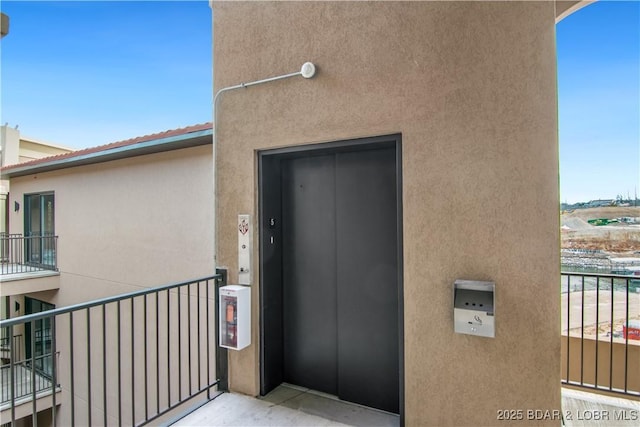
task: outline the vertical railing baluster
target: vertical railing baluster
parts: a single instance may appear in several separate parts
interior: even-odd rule
[[[51,352],[52,362],[52,414],[53,426],[56,427],[57,425],[57,410],[56,406],[57,380],[57,357],[56,359],[57,351],[56,328],[56,316],[51,316],[51,334],[52,348]]]
[[[69,348],[70,356],[69,354],[70,364],[70,381],[71,421],[71,425],[75,427],[75,399],[74,370],[74,361],[73,326],[73,312],[69,312],[69,340],[70,344]]]
[[[189,387],[188,392],[189,396],[192,392],[192,363],[191,340],[191,298],[190,294],[191,284],[187,284],[187,327],[188,349],[188,385]]]
[[[136,298],[132,297],[130,306],[131,316],[131,379],[131,413],[132,420],[131,425],[135,426],[135,374],[135,325],[134,302]]]
[[[171,375],[170,366],[171,366],[170,359],[171,361],[170,354],[170,334],[171,336],[170,329],[170,290],[167,290],[167,397],[168,401],[167,402],[167,407],[171,407]]]
[[[630,280],[628,277],[626,280],[626,309],[625,324],[626,328],[625,339],[625,354],[624,377],[624,392],[628,394],[628,361],[629,339],[629,302],[630,284]]]
[[[107,343],[106,336],[107,338],[106,329],[106,304],[102,304],[102,339],[103,355],[102,357],[103,363],[103,418],[104,426],[106,427],[108,423],[108,415],[107,408],[108,410],[107,402],[108,404],[107,385]]]
[[[206,336],[205,344],[206,350],[206,358],[207,390],[207,399],[210,400],[211,398],[211,390],[210,383],[211,385],[210,366],[210,326],[209,293],[209,285],[210,281],[207,279],[205,286],[205,314],[206,318],[205,322]]]
[[[119,299],[117,302],[117,328],[116,332],[117,336],[117,375],[118,397],[118,425],[121,426],[122,424],[122,397],[121,358],[121,304]]]
[[[15,363],[16,365],[15,356],[15,350],[14,346],[13,339],[10,338],[9,343],[10,369],[10,391],[11,413],[11,425],[15,426],[16,417],[15,408],[15,383],[16,385],[15,376]],[[13,324],[9,328],[9,337],[13,337]]]
[[[613,388],[613,344],[614,322],[614,279],[615,278],[611,277],[611,295],[610,308],[611,306],[610,315],[611,313],[610,320],[610,343],[609,347],[610,352],[609,357],[609,390],[611,391]]]
[[[148,340],[147,317],[148,310],[147,305],[147,294],[145,294],[144,297],[143,309],[144,313],[144,320],[143,324],[144,330],[144,385],[145,407],[145,421],[149,419],[148,406]]]
[[[36,369],[35,332],[36,320],[31,321],[30,334],[30,345],[32,350],[31,353],[31,382],[32,404],[32,423],[34,427],[37,427],[37,406],[36,391],[37,387],[36,376]],[[42,347],[44,350],[44,337],[43,338]]]
[[[201,390],[202,386],[201,377],[202,373],[201,372],[201,334],[200,330],[201,318],[200,304],[201,306],[200,294],[201,282],[197,282],[197,293],[196,297],[197,303],[197,320],[196,324],[197,332],[197,354],[198,376],[198,390]]]
[[[156,413],[160,413],[160,364],[159,333],[159,314],[160,310],[159,301],[159,293],[157,290],[155,294],[156,322],[155,328],[156,332],[156,352],[155,350],[156,358]]]
[[[580,370],[580,385],[584,385],[584,309],[585,287],[585,277],[586,276],[582,275],[581,280],[581,284],[582,288],[581,292],[582,296],[581,301],[581,347]]]
[[[90,426],[92,425],[92,407],[91,378],[92,374],[91,365],[91,338],[90,331],[91,327],[90,314],[90,308],[86,308],[86,331],[87,353],[87,393],[88,421],[87,425]]]
[[[53,422],[53,427],[55,427],[58,425],[58,421],[56,418],[56,393],[58,386],[58,370],[56,366],[57,363],[56,354],[58,352],[57,348],[56,333],[56,316],[51,316],[51,404],[51,418]]]
[[[596,318],[595,341],[595,368],[594,387],[599,389],[598,380],[598,370],[599,342],[598,338],[599,332],[599,307],[600,285],[600,277],[597,277],[596,282]]]
[[[566,353],[567,357],[566,364],[566,372],[567,382],[571,382],[570,375],[570,357],[571,335],[570,313],[571,311],[570,301],[571,287],[571,277],[570,274],[567,278],[567,315],[566,313],[567,321],[567,349]]]
[[[177,321],[178,355],[178,402],[182,401],[182,362],[181,329],[181,300],[180,296],[181,290],[178,286],[177,291]]]
[[[227,350],[219,346],[220,338],[220,332],[219,323],[221,316],[221,308],[219,302],[219,297],[220,287],[227,285],[227,271],[220,269],[220,280],[215,280],[214,283],[215,287],[214,302],[214,320],[213,324],[215,325],[215,345],[214,343],[216,366],[216,379],[218,382],[218,391],[228,391],[228,362],[227,358],[228,354]]]

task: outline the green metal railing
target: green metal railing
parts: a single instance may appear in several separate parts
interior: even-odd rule
[[[561,278],[562,324],[562,340],[563,366],[562,383],[585,388],[636,397],[640,396],[640,332],[634,326],[640,317],[640,277],[626,275],[562,272]]]
[[[7,384],[3,383],[2,398],[11,415],[5,419],[16,425],[16,408],[26,397],[31,399],[31,423],[37,427],[37,402],[45,391],[50,402],[53,424],[76,425],[145,425],[164,416],[171,415],[184,403],[206,393],[206,401],[212,400],[214,388],[226,391],[226,351],[217,347],[218,289],[226,283],[226,272],[218,269],[218,275],[157,287],[0,321],[0,328],[5,336],[10,337],[30,323],[31,336],[24,337],[32,347],[46,349],[21,359],[16,357],[19,350],[14,341],[9,340],[9,362],[6,366]],[[50,322],[50,332],[39,337],[48,337],[48,343],[38,343],[35,323],[46,319]],[[69,393],[63,406],[56,395],[61,389]],[[47,370],[33,369],[43,364],[48,359]],[[60,353],[57,363],[51,356]]]

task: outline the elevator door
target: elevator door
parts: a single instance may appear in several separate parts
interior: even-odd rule
[[[386,148],[283,159],[281,163],[282,207],[282,275],[283,381],[336,395],[341,399],[397,413],[399,409],[398,240],[396,153],[394,148]]]

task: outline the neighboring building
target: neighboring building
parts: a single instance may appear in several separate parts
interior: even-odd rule
[[[213,2],[215,90],[297,71],[308,60],[319,69],[314,79],[293,78],[224,93],[218,101],[216,117],[217,146],[218,264],[230,267],[230,282],[239,280],[236,224],[240,213],[252,215],[254,241],[252,255],[252,346],[229,355],[230,390],[251,395],[265,394],[283,381],[334,394],[341,398],[399,413],[405,425],[495,425],[501,409],[559,411],[561,407],[560,359],[559,252],[556,20],[573,11],[575,2]],[[453,284],[456,279],[495,281],[495,339],[454,333]],[[556,419],[532,422],[558,426]]]
[[[25,257],[22,263],[28,266],[28,270],[5,271],[15,263],[3,261],[2,302],[3,318],[11,318],[56,307],[62,307],[161,285],[209,276],[216,272],[213,257],[213,197],[212,124],[206,123],[21,163],[2,168],[2,177],[11,180],[10,205],[21,206],[9,213],[9,234],[28,235],[30,230],[46,231],[48,237],[10,240],[19,243],[16,250],[5,251]],[[59,333],[58,346],[62,360],[69,360],[69,337]],[[63,403],[59,408],[58,423],[68,426],[70,405]],[[43,337],[50,337],[50,325],[45,322],[37,326]],[[19,329],[13,335],[23,335],[26,343],[30,332]],[[62,389],[68,391],[69,380],[61,380]],[[49,349],[49,341],[40,343],[39,348]],[[60,362],[61,376],[68,367]],[[31,355],[31,349],[25,348],[26,356]],[[50,245],[46,239],[56,239]]]
[[[9,16],[4,14],[5,13],[0,13],[0,38],[2,38],[8,34],[9,32],[9,25],[10,21]]]
[[[19,131],[6,125],[0,126],[0,151],[1,167],[27,162],[45,157],[62,154],[69,153],[73,151],[72,149],[51,143],[41,141],[21,135]],[[8,214],[9,206],[8,202],[9,186],[9,181],[2,179],[0,182],[0,233],[5,233],[8,229]]]
[[[615,199],[600,199],[596,200],[592,200],[587,203],[586,203],[585,207],[590,208],[592,208],[614,206],[616,202]]]

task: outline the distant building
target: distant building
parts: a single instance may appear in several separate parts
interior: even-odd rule
[[[21,135],[18,130],[3,124],[0,128],[0,157],[1,161],[0,166],[3,167],[51,156],[73,152],[73,149],[59,145],[41,141]],[[4,179],[0,181],[0,233],[5,233],[8,229],[8,213],[9,207],[8,203],[9,185],[9,181]]]
[[[9,23],[10,21],[8,16],[3,13],[0,13],[0,36],[3,37],[7,35],[9,31]]]
[[[600,199],[596,200],[592,200],[587,203],[585,207],[589,208],[602,207],[611,206],[615,204],[615,200],[613,199]]]
[[[216,268],[212,256],[214,230],[212,185],[213,181],[212,123],[206,123],[24,162],[1,168],[2,177],[11,180],[9,223],[10,238],[3,237],[0,247],[6,257],[1,265],[2,295],[0,299],[0,319],[12,318],[160,285],[213,275]],[[41,336],[35,345],[38,357],[46,358],[51,347],[51,327],[44,322]],[[59,425],[71,424],[71,405],[61,404],[57,411]],[[51,402],[39,397],[39,425],[47,424]],[[57,348],[63,358],[70,357],[68,336],[61,334],[57,336]],[[32,354],[29,341],[16,346],[19,355]],[[11,416],[5,400],[0,402],[0,417],[4,420]],[[17,328],[12,336],[28,336],[28,331]],[[21,410],[15,415],[18,419],[26,417],[27,412]],[[110,424],[118,421],[115,414],[109,413]],[[66,367],[63,363],[59,376],[64,379]],[[69,387],[69,380],[61,379],[61,387]],[[8,340],[7,332],[3,330],[0,340]],[[163,355],[167,352],[167,345],[161,343]],[[15,139],[17,131],[6,129]],[[48,366],[43,375],[52,375]],[[87,399],[76,391],[77,399]]]

